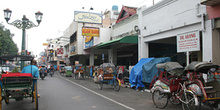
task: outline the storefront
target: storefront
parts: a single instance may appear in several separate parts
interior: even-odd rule
[[[199,5],[200,0],[192,0],[194,1],[188,0],[181,1],[173,0],[166,0],[159,2],[153,6],[148,8],[144,6],[139,9],[138,15],[139,23],[138,28],[140,29],[139,42],[139,61],[141,58],[158,57],[170,57],[172,61],[178,62],[184,66],[193,61],[208,61],[212,60],[212,57],[210,48],[212,48],[211,44],[210,35],[209,31],[207,31],[207,26],[204,17],[206,10],[205,6]],[[180,41],[180,37],[182,38]],[[178,8],[183,7],[185,8]]]

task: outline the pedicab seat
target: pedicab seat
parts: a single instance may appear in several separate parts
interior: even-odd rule
[[[1,77],[2,84],[7,84],[5,85],[10,84],[16,84],[27,83],[31,84],[33,79],[32,74],[30,73],[11,73],[7,74],[2,74],[2,79]]]
[[[115,77],[112,76],[115,76],[111,73],[107,73],[106,75],[105,73],[103,79],[106,80],[111,80]]]

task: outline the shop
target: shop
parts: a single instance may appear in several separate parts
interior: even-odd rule
[[[172,61],[179,62],[182,66],[186,66],[188,62],[189,63],[193,61],[208,61],[212,60],[212,56],[210,48],[212,48],[211,44],[210,35],[204,17],[205,19],[206,8],[202,5],[198,5],[200,2],[200,0],[166,0],[159,2],[153,6],[148,8],[144,6],[140,8],[139,7],[138,16],[139,21],[138,28],[140,30],[139,41],[139,57],[138,55],[139,60],[142,58],[146,58],[153,57],[157,58],[162,57],[170,57]],[[178,8],[183,7],[185,8]]]

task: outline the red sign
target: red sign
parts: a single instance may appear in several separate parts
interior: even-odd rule
[[[57,48],[57,55],[62,55],[63,53],[63,48]]]
[[[82,36],[94,36],[99,37],[99,28],[94,28],[86,27],[82,27]]]

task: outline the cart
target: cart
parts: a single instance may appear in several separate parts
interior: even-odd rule
[[[82,64],[76,64],[75,67],[74,75],[74,79],[84,79],[84,69]]]
[[[120,89],[121,83],[119,79],[115,77],[115,75],[113,73],[115,69],[115,68],[114,64],[110,63],[102,63],[104,64],[100,65],[100,69],[98,71],[98,78],[99,82],[97,82],[98,84],[98,88],[101,90],[103,88],[103,84],[111,85],[117,93]]]
[[[72,67],[70,66],[66,66],[64,67],[66,71],[65,74],[66,77],[72,77],[72,73],[73,75],[72,71]]]
[[[17,101],[23,100],[24,98],[28,98],[28,97],[32,98],[32,102],[35,102],[35,109],[38,110],[38,99],[39,97],[37,91],[37,79],[33,78],[31,73],[7,73],[9,74],[2,73],[0,76],[1,76],[0,83],[1,84],[0,91],[0,110],[2,109],[2,101],[4,100],[6,104],[9,104],[9,100],[11,99],[15,99]],[[32,56],[28,55],[7,55],[5,56],[0,56],[0,60],[2,63],[6,61],[32,61],[34,58]]]

